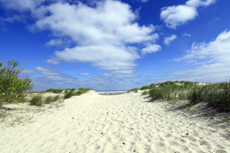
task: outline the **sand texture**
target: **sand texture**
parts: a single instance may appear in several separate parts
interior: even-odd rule
[[[166,111],[168,104],[161,102],[150,102],[146,96],[140,96],[140,93],[128,93],[120,95],[107,96],[97,94],[93,90],[83,95],[73,97],[64,101],[64,105],[57,109],[47,112],[38,113],[33,116],[33,122],[24,125],[22,124],[5,128],[0,123],[0,152],[3,153],[176,153],[223,153],[230,152],[230,141],[221,136],[222,130],[207,126],[206,122],[195,118],[191,118],[187,115],[184,115],[180,110],[176,111]]]

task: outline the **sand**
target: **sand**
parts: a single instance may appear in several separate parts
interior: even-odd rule
[[[92,90],[84,95],[73,97],[64,101],[63,106],[58,108],[54,108],[33,115],[32,123],[22,124],[8,127],[4,127],[4,123],[0,123],[0,152],[3,153],[89,153],[173,153],[209,153],[207,152],[223,153],[230,152],[230,141],[221,136],[223,130],[207,126],[206,121],[186,115],[181,111],[168,111],[168,104],[163,102],[149,102],[148,98],[143,96],[139,93],[128,93],[119,95],[107,96],[100,95]]]

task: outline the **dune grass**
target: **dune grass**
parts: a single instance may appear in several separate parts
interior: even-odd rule
[[[46,97],[45,101],[43,102],[46,104],[51,104],[49,103],[57,101],[60,97],[60,95],[55,95],[57,96],[50,96]]]
[[[85,88],[79,88],[78,90],[74,89],[71,89],[69,92],[65,92],[64,99],[67,99],[72,97],[73,96],[78,96],[83,94],[89,91],[91,89]]]
[[[212,83],[214,84],[208,83],[205,84],[207,85],[198,85],[198,82],[178,81],[174,82],[168,81],[167,82],[156,84],[157,87],[151,89],[150,86],[145,86],[141,88],[144,90],[150,89],[151,90],[142,92],[142,95],[146,95],[148,94],[151,98],[152,101],[160,99],[163,100],[188,100],[190,105],[196,105],[197,103],[204,102],[213,107],[218,111],[222,111],[229,112],[230,110],[230,82]]]
[[[30,101],[29,100],[30,104],[30,105],[41,106],[44,104],[50,104],[50,103],[58,101],[61,97],[60,96],[60,95],[53,96],[49,96],[45,98],[46,97],[44,97],[40,94],[37,95],[32,97]]]
[[[30,101],[30,105],[41,106],[42,106],[43,102],[42,100],[42,96],[41,95],[37,95],[33,97],[32,97]]]
[[[63,89],[55,89],[49,88],[51,89],[47,89],[45,92],[57,93],[61,93],[65,90]]]
[[[135,89],[132,89],[128,91],[127,92],[127,93],[132,92],[138,93],[136,92],[138,92],[138,88],[133,88]]]

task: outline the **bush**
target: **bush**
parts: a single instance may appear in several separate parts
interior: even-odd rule
[[[19,95],[22,94],[24,92],[30,91],[33,87],[32,80],[27,77],[23,79],[21,78],[19,78],[19,73],[24,69],[20,68],[16,69],[16,67],[20,64],[13,60],[12,61],[8,61],[8,66],[3,66],[3,63],[0,63],[0,106],[3,101],[11,102],[14,98],[15,99],[19,100],[23,98]]]

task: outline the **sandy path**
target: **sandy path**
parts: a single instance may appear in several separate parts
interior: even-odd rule
[[[166,112],[165,108],[167,104],[158,102],[154,103],[150,103],[138,94],[132,93],[113,96],[105,96],[99,95],[91,91],[84,95],[65,100],[65,105],[58,110],[54,109],[51,113],[46,113],[34,116],[34,122],[23,126],[19,125],[15,127],[0,129],[0,152],[3,153],[56,153],[111,153],[166,153],[184,153],[188,152],[195,153],[205,153],[212,152],[221,153],[230,152],[230,145],[229,141],[220,136],[220,131],[210,127],[205,126],[204,122],[193,119],[189,119],[181,114],[180,111],[174,112]]]

